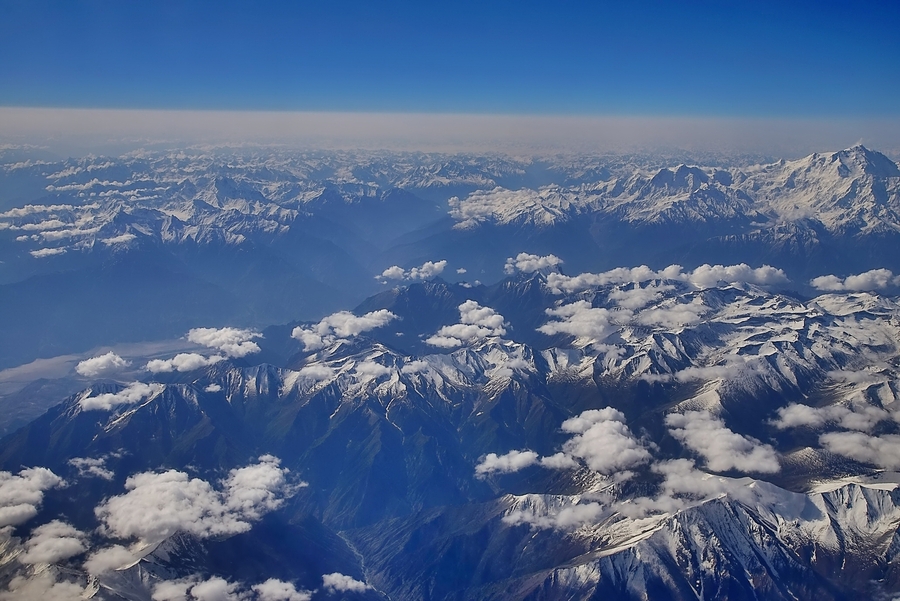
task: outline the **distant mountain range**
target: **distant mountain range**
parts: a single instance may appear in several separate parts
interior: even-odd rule
[[[643,157],[525,159],[376,153],[163,153],[2,165],[7,190],[0,222],[4,367],[62,353],[82,353],[70,382],[93,382],[0,442],[0,599],[229,600],[374,599],[889,599],[900,594],[900,264],[900,168],[884,155],[861,147],[759,166],[659,166]],[[89,348],[178,336],[193,346],[145,357]]]

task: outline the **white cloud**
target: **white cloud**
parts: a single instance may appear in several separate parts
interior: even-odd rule
[[[116,544],[108,547],[104,547],[92,552],[84,563],[84,569],[90,573],[95,575],[122,568],[133,564],[140,559],[141,553],[128,549],[121,545]]]
[[[625,422],[625,416],[619,411],[608,407],[600,410],[589,410],[563,422],[562,427],[563,431],[576,434],[563,444],[563,452],[570,456],[582,459],[592,471],[608,475],[645,463],[650,459],[650,453],[633,435]]]
[[[374,361],[365,361],[358,363],[355,367],[355,371],[358,378],[377,378],[383,375],[391,374],[392,368],[380,364]]]
[[[665,421],[670,433],[687,447],[703,456],[711,470],[718,471],[737,470],[747,472],[774,473],[781,469],[777,454],[771,446],[741,435],[728,429],[722,420],[706,411],[688,411],[682,414],[673,413],[666,416]]]
[[[147,544],[161,541],[179,531],[185,531],[201,538],[234,534],[249,530],[252,522],[280,506],[285,498],[293,494],[298,487],[289,484],[287,479],[288,469],[279,467],[279,460],[269,455],[260,457],[259,463],[238,469],[233,469],[217,490],[208,482],[198,478],[190,478],[186,473],[175,470],[160,473],[144,472],[129,477],[125,485],[127,492],[104,501],[95,511],[104,534],[123,539],[136,539]]]
[[[8,591],[0,593],[0,600],[5,601],[83,601],[90,591],[75,582],[57,581],[55,573],[49,570],[45,570],[35,573],[32,577],[16,576],[9,582]]]
[[[636,323],[649,326],[661,326],[667,328],[676,328],[699,323],[702,316],[708,309],[699,297],[688,303],[675,303],[643,311],[635,319]]]
[[[21,470],[17,475],[4,471],[0,471],[0,527],[19,525],[37,515],[45,491],[51,489],[65,485],[65,482],[50,470],[42,467],[34,467]]]
[[[635,284],[633,288],[627,289],[615,289],[609,293],[608,298],[613,301],[619,306],[630,310],[634,310],[642,308],[662,298],[662,293],[673,289],[675,286],[667,285],[654,286],[650,285],[642,289],[639,284]]]
[[[555,469],[559,470],[564,469],[574,469],[580,467],[580,465],[573,457],[561,452],[553,455],[544,457],[540,459],[541,466],[550,469]]]
[[[324,318],[317,324],[308,328],[299,326],[294,328],[291,337],[303,342],[307,351],[311,351],[320,349],[339,340],[357,336],[361,333],[382,327],[398,317],[384,308],[361,316],[357,316],[348,311],[337,312]]]
[[[600,274],[584,273],[577,276],[565,276],[561,274],[550,274],[547,278],[548,286],[557,293],[572,293],[600,286],[615,284],[639,283],[651,280],[672,280],[688,282],[699,288],[716,287],[720,282],[731,283],[749,283],[763,286],[786,283],[789,281],[782,270],[766,265],[755,269],[743,263],[729,266],[704,264],[689,272],[683,272],[681,265],[672,265],[657,272],[644,265],[633,268],[617,268]]]
[[[329,574],[323,575],[323,587],[325,591],[329,593],[344,592],[363,592],[371,588],[370,586],[349,576],[337,572]]]
[[[106,457],[96,458],[81,458],[77,457],[69,460],[68,464],[76,468],[80,477],[98,477],[107,480],[112,480],[114,477],[114,473],[105,467]]]
[[[467,271],[466,269],[461,267],[456,270],[456,273],[461,275],[467,273]]]
[[[376,276],[376,278],[403,280],[426,280],[434,277],[442,273],[447,265],[447,260],[441,260],[436,262],[428,261],[418,267],[414,267],[409,270],[405,270],[396,265],[390,267],[384,270],[380,276]]]
[[[192,599],[198,601],[243,601],[247,598],[240,593],[238,584],[234,583],[230,583],[220,577],[213,577],[192,586],[189,590]]]
[[[187,372],[212,365],[226,359],[221,355],[214,355],[207,357],[197,353],[179,353],[174,358],[163,360],[158,359],[150,360],[144,368],[152,373],[167,373],[175,371],[182,372]]]
[[[65,248],[44,248],[39,250],[29,251],[31,255],[36,258],[41,258],[58,255],[64,254],[67,252]]]
[[[820,435],[819,441],[825,449],[832,453],[842,455],[861,462],[873,464],[880,467],[893,470],[900,469],[900,435],[885,435],[877,437],[860,432],[831,432]]]
[[[116,393],[106,393],[95,396],[81,399],[79,403],[83,410],[110,410],[115,407],[122,404],[135,404],[162,391],[165,387],[161,384],[155,383],[145,383],[137,381],[130,384],[125,388]]]
[[[546,529],[569,530],[576,529],[586,524],[596,523],[604,512],[604,508],[599,502],[587,502],[566,506],[561,509],[543,514],[523,511],[515,511],[501,519],[505,523],[511,525],[528,524],[535,528]]]
[[[55,563],[82,553],[87,549],[84,543],[85,534],[73,527],[57,519],[36,528],[24,545],[25,551],[18,556],[19,561],[27,564],[48,563]]]
[[[334,377],[335,373],[332,368],[326,365],[318,364],[314,364],[301,368],[298,373],[303,377],[309,378],[316,381],[324,381]]]
[[[205,392],[214,393],[219,392],[222,390],[222,386],[218,384],[214,383],[212,383],[207,386],[204,389]]]
[[[900,285],[900,277],[895,277],[889,269],[874,269],[869,271],[847,277],[842,279],[834,275],[828,275],[815,278],[810,281],[811,286],[821,291],[871,291],[885,288],[891,285]]]
[[[467,300],[458,307],[460,314],[460,323],[442,327],[436,334],[426,339],[426,343],[435,346],[446,348],[452,348],[479,341],[488,337],[501,336],[506,334],[504,317],[491,308],[480,306],[475,300]]]
[[[582,300],[545,311],[548,315],[557,319],[537,328],[538,331],[548,335],[563,333],[578,337],[585,337],[600,341],[617,329],[614,320],[630,319],[630,312],[615,315],[610,310],[603,308],[593,308],[589,301]]]
[[[523,451],[514,450],[499,456],[494,453],[490,453],[483,457],[476,466],[475,470],[477,475],[486,475],[496,473],[510,473],[518,471],[537,463],[539,458],[537,453],[529,450]]]
[[[507,258],[504,268],[504,272],[511,275],[517,271],[525,273],[532,273],[543,269],[554,268],[563,263],[561,259],[553,254],[542,256],[521,252],[514,258]]]
[[[264,582],[253,586],[252,590],[256,592],[258,601],[309,601],[312,597],[309,591],[302,590],[298,591],[292,583],[285,582],[275,579],[269,579]]]
[[[263,337],[260,333],[252,330],[229,327],[222,328],[195,328],[190,330],[187,337],[189,341],[218,350],[229,357],[240,358],[260,351],[260,347],[251,339]]]
[[[130,362],[125,360],[114,352],[110,351],[105,354],[98,356],[79,362],[76,367],[76,372],[85,377],[92,378],[111,375],[129,366]]]
[[[106,245],[124,244],[136,239],[136,235],[130,232],[126,232],[118,236],[102,239],[102,242]]]
[[[845,429],[868,432],[874,429],[876,425],[882,422],[896,419],[895,415],[881,408],[869,405],[850,407],[843,405],[831,405],[823,407],[814,407],[798,404],[791,404],[778,410],[778,418],[771,423],[781,429],[803,426],[813,428],[819,428],[831,423]]]
[[[420,360],[413,360],[405,363],[401,369],[401,373],[409,375],[422,372],[428,369],[429,365],[426,361]]]

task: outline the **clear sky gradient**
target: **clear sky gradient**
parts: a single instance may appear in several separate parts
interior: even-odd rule
[[[0,0],[0,107],[55,107],[515,114],[796,118],[895,118],[900,116],[900,2],[766,2],[570,2],[494,1],[460,2],[323,0],[319,1],[188,2],[161,0]]]

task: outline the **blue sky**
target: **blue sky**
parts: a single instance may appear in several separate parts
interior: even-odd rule
[[[780,117],[895,117],[900,115],[900,3],[896,2],[608,2],[411,2],[335,0],[321,1],[188,2],[127,0],[0,0],[0,106],[412,112],[513,114]]]

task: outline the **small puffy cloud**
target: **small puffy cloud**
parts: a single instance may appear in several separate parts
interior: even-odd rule
[[[582,300],[555,308],[545,310],[548,316],[557,318],[536,329],[546,335],[553,335],[561,333],[579,337],[584,337],[599,341],[603,340],[616,329],[615,320],[631,318],[631,314],[615,315],[609,309],[592,307],[590,302]]]
[[[230,583],[220,577],[212,577],[204,581],[196,584],[189,589],[191,599],[197,601],[243,601],[247,598],[239,591],[239,585],[235,583]]]
[[[586,524],[597,523],[604,512],[604,508],[599,502],[588,502],[569,505],[558,510],[540,514],[523,511],[515,511],[504,517],[502,521],[509,525],[529,524],[532,528],[564,530],[574,530]]]
[[[251,339],[263,337],[260,333],[252,330],[229,327],[222,328],[195,328],[190,330],[187,337],[189,341],[218,350],[229,357],[240,358],[260,351],[260,347]]]
[[[409,375],[422,372],[428,369],[429,365],[426,361],[420,360],[413,360],[405,363],[401,369],[401,373]]]
[[[183,531],[202,538],[214,536],[235,534],[249,530],[252,522],[280,506],[286,498],[298,489],[287,481],[288,469],[280,467],[278,458],[265,454],[257,464],[233,470],[217,489],[205,480],[189,477],[186,473],[175,470],[160,473],[144,472],[129,477],[125,485],[127,493],[107,499],[95,509],[103,534],[124,539],[136,539],[147,544],[162,541],[176,532]]]
[[[881,408],[870,405],[851,407],[843,405],[831,405],[823,407],[814,407],[798,404],[791,404],[778,410],[778,417],[771,423],[781,429],[796,427],[820,428],[828,424],[833,424],[845,429],[870,432],[881,422],[896,419],[894,415]]]
[[[127,232],[117,236],[108,238],[100,240],[107,246],[118,244],[126,244],[137,238],[135,234]]]
[[[67,252],[65,248],[44,248],[33,251],[29,251],[31,255],[36,258],[42,258],[64,254]]]
[[[383,375],[386,375],[392,372],[391,368],[380,364],[374,361],[364,361],[359,363],[355,366],[355,370],[357,377],[365,379],[372,378],[377,378]]]
[[[131,550],[121,545],[116,544],[108,547],[104,547],[92,552],[84,563],[84,569],[90,573],[96,575],[122,568],[133,564],[140,559],[141,554]]]
[[[82,553],[86,550],[84,533],[57,519],[36,528],[24,545],[24,552],[18,556],[19,561],[26,564],[55,563]]]
[[[503,455],[498,455],[494,453],[490,453],[483,457],[476,466],[475,470],[477,475],[485,475],[497,473],[510,473],[518,471],[537,463],[539,458],[538,454],[529,450],[523,451],[513,450]]]
[[[900,277],[894,277],[892,271],[885,269],[876,269],[849,276],[843,279],[833,275],[820,276],[811,280],[809,284],[820,291],[872,291],[882,289],[892,285],[900,285]]]
[[[729,266],[704,264],[692,271],[684,272],[680,265],[672,265],[657,272],[644,265],[633,268],[618,268],[599,274],[585,273],[575,276],[565,276],[561,274],[550,274],[547,279],[548,286],[556,293],[573,293],[600,286],[613,284],[618,285],[632,283],[636,284],[652,280],[671,280],[688,282],[699,288],[715,287],[721,283],[749,283],[763,286],[787,283],[788,279],[782,270],[766,265],[755,269],[743,263]]]
[[[504,317],[491,308],[480,306],[475,300],[467,300],[458,307],[460,314],[460,323],[442,327],[436,334],[425,340],[427,344],[444,348],[452,348],[479,341],[489,337],[502,336],[506,334]]]
[[[688,411],[681,414],[674,413],[666,416],[665,422],[671,434],[686,446],[704,457],[710,469],[716,471],[738,470],[745,472],[774,473],[781,469],[777,454],[771,446],[734,432],[726,427],[722,420],[706,411]]]
[[[540,459],[540,465],[545,468],[558,470],[569,469],[575,469],[581,466],[573,457],[561,452],[553,455],[544,457]]]
[[[4,471],[0,471],[0,528],[8,526],[16,526],[36,516],[43,499],[44,491],[65,485],[64,481],[50,470],[42,467],[34,467],[21,470],[17,475]]]
[[[830,432],[821,435],[819,441],[825,449],[832,453],[844,456],[861,462],[875,465],[887,469],[895,470],[900,469],[900,435],[871,436],[861,432]]]
[[[600,410],[589,410],[563,422],[562,427],[563,431],[576,434],[563,444],[563,451],[566,455],[584,460],[590,469],[599,473],[608,475],[628,469],[647,462],[650,458],[650,453],[633,435],[625,422],[625,416],[619,411],[608,407]]]
[[[382,309],[357,316],[348,311],[337,312],[324,318],[316,325],[309,327],[295,327],[292,332],[291,337],[304,343],[305,350],[311,351],[320,349],[340,339],[345,339],[357,336],[362,333],[384,326],[398,317],[386,309]]]
[[[675,286],[667,285],[654,286],[650,285],[642,289],[639,284],[635,284],[633,288],[627,289],[624,288],[611,291],[608,298],[620,307],[630,310],[635,310],[640,309],[662,298],[662,293],[673,289]]]
[[[467,269],[461,267],[456,270],[456,273],[461,275],[467,273]]]
[[[93,378],[107,376],[115,373],[129,366],[131,363],[110,350],[108,353],[79,362],[76,367],[76,372],[84,377]]]
[[[635,319],[636,323],[648,326],[661,326],[667,328],[678,328],[699,323],[703,314],[708,310],[700,298],[695,298],[691,303],[673,303],[666,306],[655,308],[641,312]]]
[[[220,392],[222,390],[222,386],[218,384],[214,383],[212,383],[207,386],[204,389],[205,392],[212,393]]]
[[[114,477],[114,473],[105,467],[106,463],[106,457],[94,458],[81,458],[77,457],[69,460],[67,463],[77,469],[79,477],[98,477],[107,480],[112,480]]]
[[[106,393],[91,397],[81,399],[79,403],[83,410],[110,410],[119,405],[126,404],[135,404],[162,391],[165,387],[161,384],[155,383],[145,383],[137,381],[130,384],[125,388],[115,393]]]
[[[91,592],[75,582],[58,581],[55,573],[49,569],[36,572],[32,577],[14,576],[9,583],[7,592],[0,592],[0,601],[83,601]]]
[[[215,355],[207,357],[197,353],[179,353],[174,358],[163,360],[158,359],[150,360],[144,368],[152,373],[188,372],[215,364],[225,359],[223,355]]]
[[[348,592],[363,592],[372,588],[364,582],[359,581],[349,576],[336,572],[329,574],[323,575],[323,588],[327,593]]]
[[[329,366],[321,364],[314,364],[303,367],[299,370],[299,374],[303,377],[311,379],[318,382],[327,380],[332,378],[335,374],[334,370]]]
[[[527,273],[531,273],[545,269],[554,268],[563,263],[561,259],[553,254],[542,256],[521,252],[514,258],[507,258],[504,268],[504,273],[511,274],[518,272]]]
[[[262,583],[253,586],[252,590],[256,593],[258,601],[309,601],[311,598],[311,593],[302,589],[298,591],[292,583],[286,582],[272,578]]]
[[[406,280],[426,280],[435,277],[443,272],[447,265],[447,260],[441,260],[436,262],[428,261],[418,267],[414,267],[409,270],[405,270],[396,265],[390,267],[384,270],[381,275],[376,277],[385,279]]]

